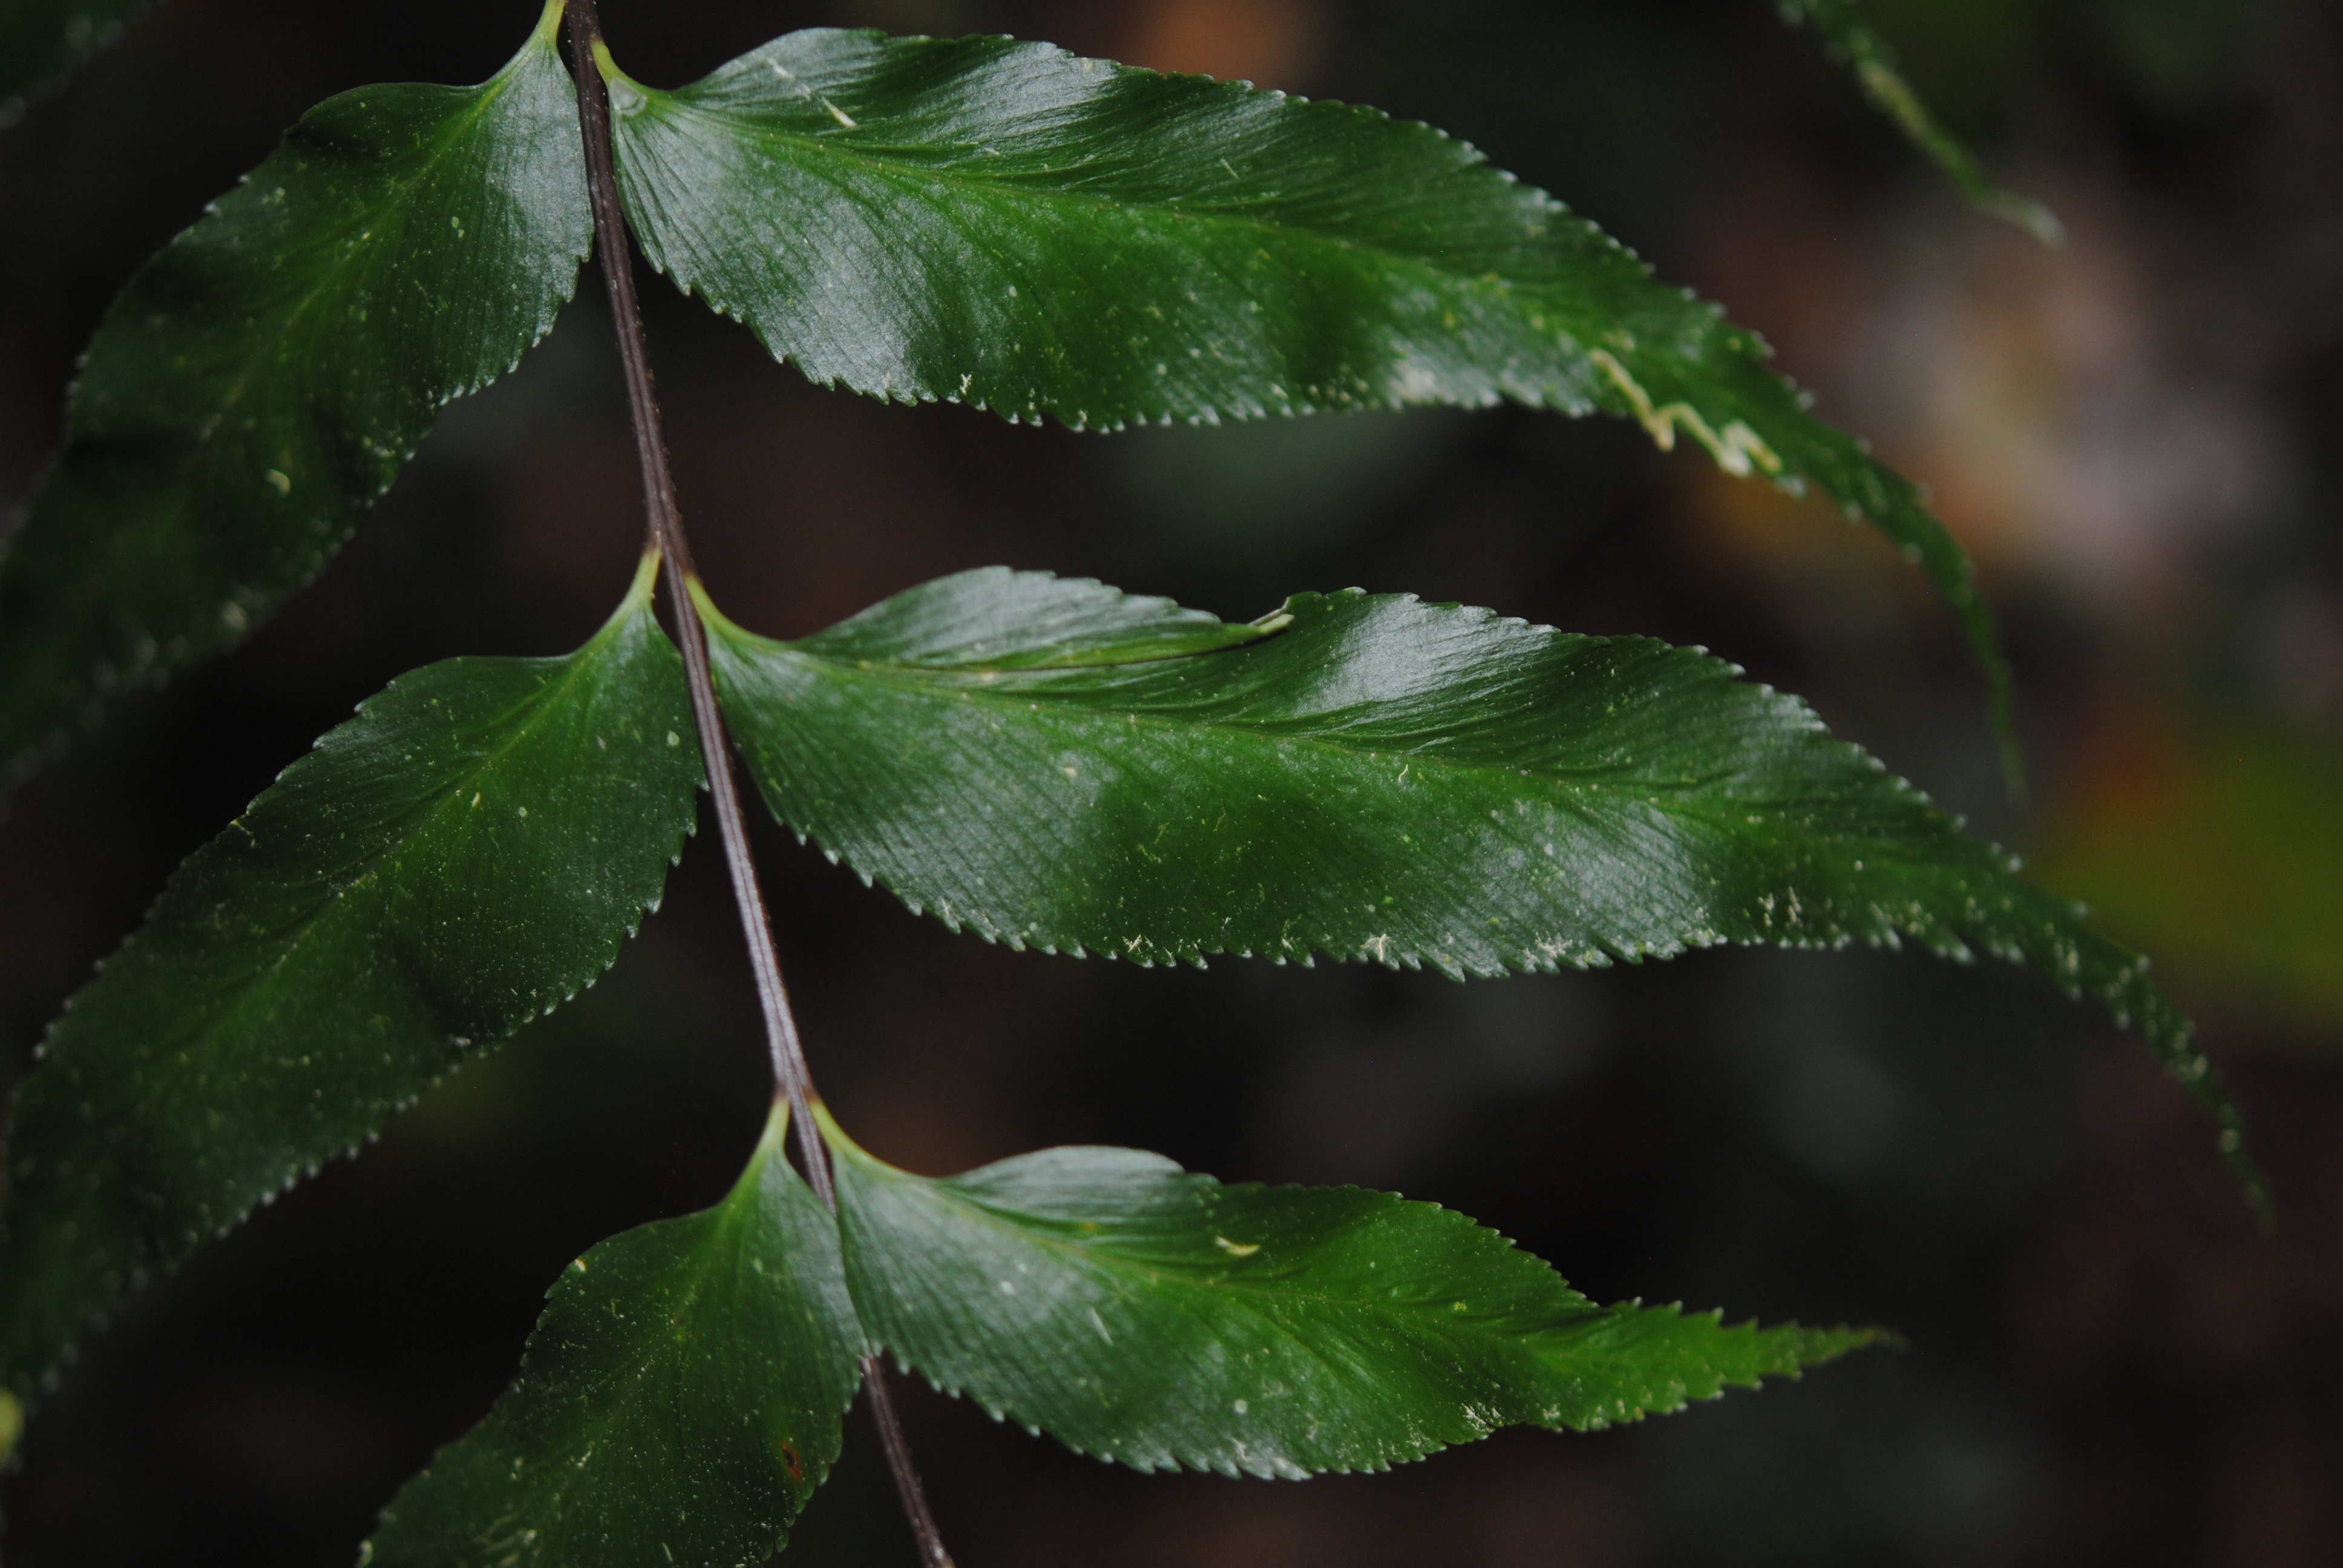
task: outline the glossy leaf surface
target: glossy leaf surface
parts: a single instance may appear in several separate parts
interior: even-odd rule
[[[962,400],[1022,419],[1048,413],[1077,427],[1233,418],[1368,407],[1518,402],[1575,415],[1598,409],[1639,420],[1663,447],[1694,440],[1730,472],[1815,485],[1873,520],[1927,571],[1964,619],[2006,719],[2006,675],[1966,558],[1906,481],[1806,411],[1755,337],[1677,288],[1546,194],[1516,182],[1464,143],[1373,110],[1123,67],[1005,38],[890,39],[873,33],[814,30],[783,36],[672,94],[647,89],[611,70],[615,140],[629,219],[653,265],[755,332],[811,378],[890,398]]]
[[[2014,864],[1855,747],[1831,739],[1809,708],[1701,653],[1648,639],[1586,638],[1403,596],[1301,595],[1222,650],[1128,663],[1101,637],[1057,656],[992,624],[1021,615],[1051,628],[1123,615],[1140,623],[1130,651],[1152,649],[1173,608],[1100,587],[993,568],[940,579],[794,645],[754,638],[702,604],[727,718],[775,815],[919,910],[1009,944],[1171,963],[1222,952],[1306,961],[1315,953],[1473,976],[1598,965],[1727,942],[1805,947],[1919,944],[1940,955],[2026,960],[2129,1022],[2217,1116],[2233,1156],[2238,1130],[2184,1018],[2146,974],[2146,960],[2091,930],[2082,909],[2019,880]]]
[[[13,124],[23,113],[28,96],[60,81],[73,67],[113,40],[128,19],[146,8],[152,0],[9,0],[0,7],[0,128]]]
[[[571,291],[590,236],[573,87],[553,48],[558,7],[549,4],[536,35],[501,74],[478,89],[391,84],[347,93],[309,112],[270,158],[145,266],[110,309],[94,337],[68,412],[66,446],[0,563],[0,781],[14,781],[115,696],[230,644],[313,577],[394,479],[447,401],[494,380],[547,330]]]
[[[1363,1189],[1226,1186],[1151,1154],[1120,1149],[1062,1148],[1012,1159],[943,1181],[910,1176],[865,1154],[825,1121],[837,1167],[848,1285],[870,1336],[941,1386],[1084,1452],[1147,1470],[1185,1467],[1272,1477],[1385,1468],[1517,1422],[1585,1431],[1637,1419],[1831,1359],[1878,1339],[1872,1331],[1724,1328],[1717,1315],[1592,1303],[1542,1261],[1455,1212]]]
[[[1894,123],[1912,145],[1938,166],[1976,206],[2026,230],[2046,246],[2059,246],[2066,237],[2062,223],[2046,205],[1994,186],[1971,151],[1945,126],[1902,75],[1895,49],[1858,15],[1853,0],[1780,0],[1786,19],[1811,21],[1833,50],[1853,70],[1868,101]]]
[[[436,1080],[597,979],[659,895],[693,821],[699,775],[679,658],[651,616],[649,561],[621,610],[586,648],[564,659],[456,658],[399,678],[289,769],[234,824],[181,867],[146,922],[55,1024],[14,1105],[0,1264],[0,1382],[32,1394],[80,1333],[144,1273],[170,1266],[326,1160],[356,1149]]]
[[[731,1195],[711,1211],[640,1227],[595,1246],[556,1282],[518,1378],[483,1424],[439,1453],[391,1503],[362,1561],[379,1568],[528,1568],[530,1564],[639,1563],[754,1568],[780,1548],[789,1525],[840,1451],[842,1413],[860,1384],[863,1337],[845,1290],[836,1223],[781,1156],[782,1111]]]

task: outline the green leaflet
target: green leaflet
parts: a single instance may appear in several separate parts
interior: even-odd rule
[[[1046,668],[1039,646],[953,644],[950,628],[985,624],[1003,604],[1057,627],[1133,616],[1141,649],[1176,610],[1099,586],[993,568],[941,578],[794,645],[747,634],[699,598],[727,719],[776,816],[913,907],[1010,944],[1171,963],[1222,952],[1307,961],[1315,953],[1478,976],[1660,957],[1724,942],[1811,947],[1918,944],[1956,960],[1981,950],[2036,968],[2131,1024],[2220,1121],[2222,1146],[2245,1176],[2237,1120],[2184,1018],[2147,976],[2146,960],[2091,930],[2082,909],[2018,880],[2014,864],[1855,747],[1834,740],[1798,699],[1744,682],[1722,661],[1650,639],[1587,638],[1406,597],[1301,594],[1225,650],[1128,664],[1100,637]]]
[[[712,1210],[639,1228],[597,1245],[557,1281],[518,1376],[488,1419],[401,1489],[359,1560],[377,1568],[523,1568],[538,1564],[640,1563],[751,1568],[779,1550],[789,1525],[841,1448],[841,1413],[860,1385],[862,1334],[845,1289],[836,1224],[782,1157],[783,1105],[732,1194]]]
[[[1688,437],[1731,473],[1817,484],[1852,512],[1866,515],[1919,564],[1964,619],[2008,749],[2008,675],[1966,557],[1906,482],[1846,435],[1808,416],[1796,392],[1765,367],[1765,347],[1707,304],[1656,281],[1640,260],[1542,191],[1518,184],[1463,142],[1369,109],[1122,67],[1004,38],[890,39],[875,33],[812,30],[781,37],[672,94],[644,88],[609,67],[617,156],[629,221],[651,262],[818,380],[890,398],[962,400],[1019,418],[1051,414],[1078,427],[1433,403],[1486,406],[1506,399],[1579,416],[1595,409],[1638,419],[1663,448]]]
[[[1181,1467],[1292,1479],[1329,1470],[1381,1470],[1520,1422],[1585,1431],[1667,1412],[1875,1343],[1877,1331],[1724,1328],[1716,1313],[1683,1317],[1677,1308],[1597,1307],[1542,1261],[1457,1213],[1363,1189],[1224,1186],[1155,1155],[1119,1149],[1062,1148],[1015,1158],[943,1181],[910,1176],[860,1151],[820,1112],[837,1165],[847,1282],[873,1340],[943,1387],[1084,1452],[1148,1471]]]
[[[536,33],[506,69],[478,89],[397,84],[358,89],[312,109],[269,159],[146,266],[111,308],[94,338],[69,410],[66,447],[0,563],[0,785],[14,783],[113,696],[229,645],[315,574],[397,476],[447,401],[489,383],[546,332],[570,293],[590,237],[573,86],[553,47],[560,6],[549,0]]]
[[[1901,75],[1894,48],[1855,13],[1854,0],[1779,0],[1785,20],[1812,22],[1828,44],[1833,54],[1845,59],[1854,71],[1869,102],[1896,123],[1909,142],[1945,172],[1974,206],[2027,231],[2047,247],[2064,245],[2064,225],[2046,204],[1996,187],[1968,148],[1940,121]]]
[[[11,0],[0,9],[0,128],[20,118],[29,96],[58,82],[86,57],[113,41],[127,20],[145,9],[152,0]]]
[[[649,558],[618,613],[586,648],[564,659],[454,659],[401,677],[288,769],[230,828],[185,863],[137,932],[56,1020],[14,1105],[5,1211],[0,1211],[0,1384],[29,1398],[54,1373],[81,1332],[146,1273],[169,1267],[326,1160],[355,1149],[436,1080],[597,979],[651,905],[693,822],[699,771],[679,658],[651,615]]]

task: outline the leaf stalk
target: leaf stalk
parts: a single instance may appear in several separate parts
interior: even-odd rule
[[[598,256],[618,338],[644,488],[648,549],[658,551],[675,619],[700,747],[739,918],[755,973],[779,1095],[788,1098],[806,1178],[826,1209],[838,1208],[834,1180],[812,1111],[819,1101],[782,977],[769,916],[749,845],[729,748],[709,666],[706,637],[690,589],[698,582],[669,459],[631,266],[633,253],[618,193],[611,136],[609,95],[596,55],[604,52],[596,0],[567,0],[565,42],[576,85]],[[953,1568],[918,1476],[878,1357],[863,1357],[864,1382],[892,1477],[926,1568]]]
[[[632,251],[618,196],[611,144],[608,94],[593,56],[601,36],[594,0],[569,0],[566,39],[577,87],[598,260],[618,337],[648,514],[646,548],[660,554],[713,804],[757,981],[778,1088],[790,1101],[801,1158],[816,1194],[834,1211],[835,1196],[829,1166],[812,1121],[813,1085],[788,997],[750,851],[726,736],[709,664],[705,635],[690,599],[689,584],[697,580],[669,463],[631,267]]]

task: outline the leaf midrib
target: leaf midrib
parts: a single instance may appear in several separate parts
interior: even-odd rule
[[[692,86],[670,92],[639,87],[649,102],[625,120],[650,116],[654,106],[670,106],[674,116],[703,119],[782,145],[787,161],[810,175],[819,168],[806,152],[818,147],[825,157],[850,164],[916,196],[928,194],[911,186],[944,183],[965,196],[985,200],[1018,200],[1061,207],[1102,208],[1215,225],[1319,244],[1353,255],[1404,265],[1485,297],[1532,294],[1555,314],[1584,311],[1584,302],[1554,296],[1569,286],[1565,278],[1534,280],[1487,268],[1470,273],[1413,252],[1387,248],[1359,238],[1299,224],[1281,224],[1213,206],[1083,196],[1075,192],[1011,185],[984,177],[972,164],[959,163],[934,169],[916,169],[845,141],[769,127],[748,111],[712,106],[686,98]],[[1541,213],[1550,223],[1584,223],[1567,206],[1533,187],[1520,186],[1553,204]],[[1608,238],[1592,253],[1611,261],[1627,254]],[[1583,364],[1587,353],[1574,332],[1568,352]],[[1486,161],[1461,166],[1465,170],[1489,170]]]
[[[623,1376],[621,1389],[611,1392],[605,1384],[576,1431],[582,1436],[591,1434],[584,1448],[590,1453],[631,1409],[658,1368],[675,1366],[679,1358],[671,1352],[671,1341],[661,1335],[652,1354],[634,1358],[634,1364]],[[727,1247],[739,1248],[735,1231],[744,1218],[727,1206],[709,1233],[693,1248],[695,1254],[688,1265],[688,1282],[682,1285],[669,1314],[670,1318],[697,1313],[713,1285],[719,1261],[718,1254]],[[547,1511],[558,1517],[573,1487],[583,1478],[581,1461],[573,1460],[562,1467],[567,1473],[547,1502]],[[574,1442],[564,1446],[574,1452],[578,1445]]]
[[[462,783],[478,783],[504,763],[511,750],[536,733],[538,718],[568,694],[569,689],[587,667],[598,663],[603,638],[599,637],[585,649],[557,662],[565,667],[557,679],[525,698],[506,714],[528,708],[537,710],[481,756],[476,766],[463,774],[453,795],[435,784],[435,802],[362,863],[365,869],[354,876],[335,879],[312,907],[312,911],[274,956],[255,970],[253,980],[212,1020],[180,1040],[168,1054],[173,1057],[213,1044],[258,1001],[286,966],[328,921],[347,893],[378,872],[383,863],[427,833],[462,790]]]
[[[1227,719],[1180,719],[1141,709],[1077,707],[1032,689],[990,684],[945,688],[935,677],[961,674],[908,666],[845,661],[760,638],[764,646],[747,645],[748,655],[796,659],[840,681],[866,680],[880,687],[911,689],[1015,709],[1046,702],[1051,710],[1072,716],[1094,714],[1101,718],[1181,734],[1216,733],[1265,747],[1286,743],[1320,749],[1351,759],[1376,761],[1388,758],[1463,777],[1492,776],[1544,779],[1562,789],[1641,804],[1680,803],[1689,816],[1705,816],[1713,799],[1715,812],[1749,809],[1781,809],[1790,802],[1716,798],[1693,792],[1713,787],[1713,778],[1671,789],[1654,783],[1637,787],[1546,770],[1458,760],[1438,755],[1399,749],[1373,749],[1343,743],[1338,736],[1286,733]],[[1256,646],[1251,644],[1180,658],[1201,658]]]
[[[1022,1211],[990,1205],[956,1188],[950,1181],[934,1181],[894,1171],[856,1148],[848,1156],[880,1170],[881,1184],[918,1183],[957,1209],[980,1218],[990,1228],[1061,1256],[1070,1262],[1082,1262],[1111,1272],[1146,1274],[1146,1265],[1108,1254],[1103,1256],[1077,1241],[1038,1232],[1011,1217]],[[1206,1283],[1182,1273],[1167,1272],[1165,1277],[1143,1282],[1151,1292],[1169,1282],[1174,1288],[1204,1295],[1207,1300],[1220,1299],[1212,1292],[1227,1292],[1242,1298],[1300,1300],[1304,1305],[1353,1308],[1403,1323],[1425,1325],[1460,1321],[1483,1337],[1501,1338],[1495,1331],[1481,1327],[1483,1318],[1468,1312],[1461,1320],[1407,1315],[1383,1303],[1342,1296],[1252,1284],[1234,1279]],[[1299,1341],[1287,1325],[1278,1323],[1279,1331]],[[1276,1322],[1269,1312],[1255,1308],[1257,1315]],[[1589,1302],[1590,1317],[1603,1312]]]
[[[344,248],[316,275],[316,281],[270,330],[256,339],[232,386],[203,425],[216,432],[239,407],[261,369],[322,300],[337,290],[347,271],[375,254],[377,247],[363,242]],[[409,176],[393,181],[385,196],[336,228],[337,236],[378,224],[385,213],[405,202],[416,187],[437,172],[459,143],[467,142],[478,121],[507,94],[518,73],[508,69],[475,89],[473,102],[451,122],[446,122],[429,151]],[[206,433],[177,467],[174,488],[182,505],[206,457],[218,452]],[[440,398],[435,406],[443,406],[449,399]]]

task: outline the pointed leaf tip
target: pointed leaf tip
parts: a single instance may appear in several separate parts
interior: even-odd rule
[[[1584,637],[1403,596],[1302,594],[1252,629],[1091,584],[989,568],[922,585],[796,644],[759,638],[708,609],[711,661],[729,727],[776,817],[914,908],[995,941],[1166,964],[1233,952],[1306,963],[1314,953],[1464,977],[1600,966],[1730,942],[1798,947],[1919,945],[1943,957],[2022,960],[2131,1022],[2176,1077],[2217,1117],[2233,1113],[2183,1017],[2127,950],[2092,930],[2069,904],[2017,879],[2007,859],[1860,749],[1831,739],[1811,709],[1699,652],[1644,638]]]
[[[1272,1478],[1387,1468],[1517,1422],[1584,1431],[1670,1411],[1846,1353],[1877,1338],[1870,1331],[1721,1328],[1717,1315],[1591,1303],[1544,1263],[1453,1211],[1363,1190],[1227,1186],[1139,1151],[1090,1148],[1049,1149],[940,1181],[910,1176],[862,1152],[824,1115],[821,1126],[837,1160],[846,1277],[859,1313],[876,1342],[944,1388],[1083,1452],[1146,1471],[1181,1467]]]
[[[1830,46],[1851,68],[1867,100],[1894,124],[1916,149],[1932,161],[1976,208],[2023,229],[2048,249],[2061,248],[2066,240],[2064,225],[2046,204],[1995,186],[1970,149],[1945,126],[1902,74],[1894,47],[1857,15],[1853,0],[1781,0],[1785,19],[1810,21]]]

